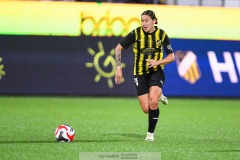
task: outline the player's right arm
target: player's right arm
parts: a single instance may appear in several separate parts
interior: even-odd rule
[[[122,72],[121,61],[121,54],[123,49],[126,49],[134,42],[135,38],[135,34],[134,30],[128,34],[116,47],[115,50],[115,57],[116,65],[115,82],[117,84],[121,84],[123,76]]]
[[[121,59],[121,54],[123,47],[119,44],[118,44],[115,49],[115,56],[116,66],[115,79],[115,83],[117,84],[121,84],[122,80],[122,76],[123,78],[122,74]]]

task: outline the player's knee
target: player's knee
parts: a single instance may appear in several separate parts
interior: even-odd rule
[[[149,110],[149,108],[147,107],[142,107],[142,109],[144,113],[148,114]]]
[[[156,99],[150,99],[150,109],[152,110],[156,110],[158,107],[158,100]]]

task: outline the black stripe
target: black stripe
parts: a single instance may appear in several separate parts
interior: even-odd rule
[[[144,41],[144,48],[150,48],[150,46],[148,38],[148,34],[145,34],[145,31],[144,34],[144,38],[145,36]],[[148,57],[148,55],[144,55],[144,58],[142,64],[143,62],[143,73],[146,73],[147,72],[146,67],[147,64],[145,63],[147,63],[146,60]]]
[[[138,36],[137,43],[137,49],[136,64],[136,69],[135,67],[136,74],[138,74],[139,68],[138,66],[140,57],[141,49],[141,38],[140,33],[141,27],[137,28],[137,38]]]
[[[160,59],[160,54],[162,50],[161,47],[162,49],[163,42],[161,41],[161,45],[159,46],[160,50],[159,49],[158,59]],[[162,28],[161,30],[160,28],[159,36],[158,34],[160,41],[161,39],[162,41],[163,32]],[[158,69],[161,70],[162,70],[161,66],[158,66]]]
[[[155,32],[153,36],[152,34],[152,47],[150,48],[156,48],[156,36],[157,36]]]
[[[137,29],[137,34],[138,38],[137,43],[137,52],[140,53],[141,51],[140,44],[141,46],[141,40],[140,42],[141,38],[140,33],[141,27],[140,27],[138,28]]]

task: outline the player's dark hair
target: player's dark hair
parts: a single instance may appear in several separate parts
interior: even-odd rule
[[[156,19],[154,20],[156,20],[155,24],[159,23],[157,21],[157,19],[155,13],[151,10],[148,10],[144,11],[141,15],[141,16],[145,15],[149,15],[147,16],[151,17],[152,20]]]

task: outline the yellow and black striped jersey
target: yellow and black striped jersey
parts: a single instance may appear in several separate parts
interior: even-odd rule
[[[172,47],[171,47],[169,38],[168,37],[165,31],[155,26],[156,30],[152,33],[145,33],[142,28],[143,27],[139,27],[135,29],[126,36],[120,43],[121,46],[125,49],[127,49],[132,43],[133,45],[134,59],[134,75],[141,75],[146,74],[150,72],[160,70],[164,68],[164,66],[155,66],[151,68],[149,68],[147,64],[146,59],[150,59],[159,60],[163,58],[163,47],[164,49],[166,54],[174,53],[173,52]]]

